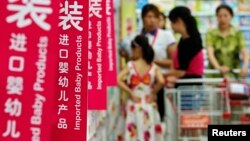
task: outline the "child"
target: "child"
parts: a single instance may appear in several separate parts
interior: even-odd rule
[[[125,141],[161,141],[163,136],[162,130],[160,124],[160,119],[155,100],[157,92],[161,89],[164,83],[164,78],[160,70],[153,62],[154,56],[154,52],[152,48],[149,44],[147,37],[142,35],[138,35],[131,43],[132,53],[134,60],[127,63],[126,67],[119,73],[118,79],[118,83],[121,88],[127,93],[129,98],[126,106],[127,114],[126,118]],[[126,79],[126,82],[123,80]]]

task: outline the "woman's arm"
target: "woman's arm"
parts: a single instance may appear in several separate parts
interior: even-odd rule
[[[226,73],[230,71],[230,68],[226,66],[221,66],[218,62],[218,61],[215,56],[214,53],[214,48],[210,46],[208,46],[207,49],[207,53],[209,61],[215,69],[216,69],[223,73]]]
[[[176,44],[172,44],[168,46],[166,50],[166,55],[167,53],[168,58],[164,60],[155,60],[154,63],[161,67],[168,68],[172,67],[172,63],[173,65],[172,61],[173,55],[176,48]]]
[[[121,88],[123,90],[130,95],[134,94],[133,93],[132,91],[124,81],[125,79],[124,78],[128,75],[129,71],[128,67],[126,66],[118,75],[117,82],[118,80],[118,84]]]
[[[136,102],[140,102],[141,100],[141,98],[135,95],[133,92],[124,81],[124,78],[128,75],[129,71],[128,67],[126,66],[118,75],[118,84],[121,88],[123,90],[128,93],[129,98],[133,101]]]
[[[172,65],[172,60],[168,59],[164,59],[166,60],[155,60],[154,63],[161,67],[168,68],[170,68]]]
[[[243,35],[241,31],[239,32],[238,33],[238,45],[240,49],[240,52],[242,56],[242,59],[243,63],[242,68],[240,74],[241,77],[246,77],[248,73],[249,57],[249,53],[247,48],[246,47],[246,43]]]
[[[163,86],[165,82],[163,75],[158,67],[155,69],[156,79],[157,80],[156,84],[153,89],[151,93],[155,95],[156,95]]]
[[[166,75],[167,77],[172,76],[177,78],[181,78],[181,77],[185,76],[186,72],[187,71],[181,70],[173,70],[171,71]]]
[[[207,52],[208,58],[210,62],[214,68],[219,70],[220,69],[220,65],[217,60],[214,54],[214,48],[210,46],[211,47],[207,47]]]
[[[248,73],[249,58],[249,53],[247,49],[248,48],[245,48],[241,49],[241,54],[243,58],[242,62],[243,60],[243,63],[242,68],[240,74],[241,77],[246,77]]]
[[[140,102],[141,100],[140,98],[135,95],[134,94],[132,90],[132,88],[131,90],[125,82],[124,83],[124,78],[128,75],[129,71],[128,67],[127,66],[119,73],[118,78],[118,84],[121,88],[123,90],[127,93],[128,93],[128,95],[131,100],[135,102]]]

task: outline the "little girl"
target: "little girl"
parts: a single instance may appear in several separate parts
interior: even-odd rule
[[[157,92],[161,89],[164,84],[164,78],[159,69],[153,62],[154,56],[154,52],[152,48],[149,44],[148,40],[145,36],[139,35],[131,42],[132,53],[134,60],[127,63],[126,67],[119,73],[118,79],[118,83],[122,90],[123,90],[127,93],[129,98],[127,102],[126,108],[127,114],[126,118],[125,141],[163,141],[163,133],[160,122],[160,119],[155,100]]]

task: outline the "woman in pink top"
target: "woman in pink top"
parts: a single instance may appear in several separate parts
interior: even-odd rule
[[[174,78],[183,79],[202,78],[203,75],[204,63],[202,48],[202,40],[199,32],[197,26],[195,19],[191,14],[190,10],[188,8],[180,6],[175,8],[171,11],[169,16],[171,23],[171,25],[174,31],[181,34],[181,38],[178,44],[178,47],[175,53],[174,58],[174,70],[169,72],[167,80],[171,81]],[[189,85],[200,85],[200,83],[194,83],[190,84],[189,82]],[[183,84],[179,84],[175,86],[177,87],[180,85],[185,85]]]

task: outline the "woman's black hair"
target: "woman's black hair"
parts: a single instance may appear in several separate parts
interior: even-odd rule
[[[191,15],[191,11],[186,7],[182,6],[177,6],[179,7],[176,7],[170,11],[169,18],[171,22],[175,22],[179,19],[180,19],[185,23],[187,31],[190,37],[197,39],[200,42],[202,42],[201,36],[198,29],[196,19]]]
[[[216,10],[216,15],[218,15],[218,14],[222,8],[223,9],[224,9],[228,11],[233,18],[234,14],[234,13],[231,7],[225,4],[221,4],[223,5],[218,6]]]
[[[144,19],[144,18],[149,12],[153,12],[157,18],[158,16],[159,18],[160,12],[158,8],[158,7],[153,4],[146,4],[143,8],[141,14],[142,19]]]
[[[167,16],[162,12],[160,12],[160,17],[161,15],[166,23]],[[161,29],[166,29],[166,28],[165,24],[164,27]]]
[[[153,62],[154,58],[154,52],[152,48],[149,43],[148,38],[142,35],[137,35],[133,41],[132,40],[131,45],[132,49],[134,47],[141,47],[142,51],[142,56],[145,61],[149,64],[151,64]]]

